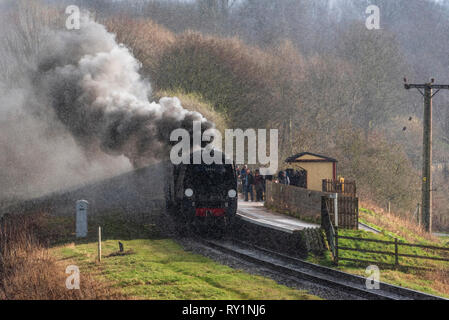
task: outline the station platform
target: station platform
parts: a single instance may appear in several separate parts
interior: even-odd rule
[[[266,227],[289,233],[295,233],[308,228],[319,228],[320,225],[302,221],[295,218],[273,212],[264,207],[263,202],[246,202],[239,198],[237,214],[241,219],[249,222]]]
[[[319,228],[321,225],[302,221],[290,216],[284,215],[271,211],[264,207],[263,202],[246,202],[239,198],[237,214],[240,218],[249,222],[286,232],[292,233],[309,228]],[[377,234],[381,233],[380,231],[359,222],[359,230],[361,230]],[[438,236],[449,236],[444,234],[435,234]]]

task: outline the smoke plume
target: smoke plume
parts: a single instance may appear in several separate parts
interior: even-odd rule
[[[37,82],[44,84],[44,91],[51,97],[50,102],[59,120],[65,125],[81,146],[87,150],[100,149],[109,155],[124,155],[137,167],[147,165],[151,160],[166,157],[170,134],[176,128],[191,129],[193,121],[201,121],[204,125],[204,129],[213,127],[201,114],[184,109],[177,98],[162,98],[159,103],[150,102],[151,88],[149,83],[139,75],[140,64],[132,55],[128,48],[117,44],[112,34],[108,33],[102,25],[86,19],[78,32],[65,31],[56,33],[49,42],[48,51],[39,65]]]
[[[44,32],[35,38],[41,40],[35,53],[31,54],[32,58],[15,65],[8,62],[18,58],[15,50],[0,52],[0,67],[14,80],[0,79],[0,147],[0,182],[4,189],[0,191],[0,198],[7,196],[33,196],[88,181],[94,180],[146,165],[168,156],[170,144],[169,137],[174,128],[182,128],[192,131],[192,121],[201,121],[204,129],[214,126],[200,114],[184,109],[177,98],[162,98],[158,103],[150,101],[151,93],[150,83],[139,74],[141,65],[133,56],[129,49],[117,43],[114,35],[108,32],[104,26],[84,17],[79,30],[68,30],[60,26],[56,28],[43,28]]]

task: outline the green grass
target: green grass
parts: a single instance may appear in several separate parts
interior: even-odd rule
[[[378,235],[363,231],[340,230],[339,235],[344,236],[361,238],[366,239],[374,239],[386,241],[394,241],[394,238],[398,238],[398,249],[400,254],[417,255],[431,257],[443,257],[433,250],[404,246],[399,245],[405,241],[405,239],[388,234],[382,234]],[[338,241],[340,246],[357,249],[363,249],[381,251],[390,252],[394,253],[395,248],[394,244],[387,244],[362,241],[355,241],[346,239],[342,239]],[[374,260],[380,263],[391,264],[395,264],[394,256],[386,254],[377,254],[352,251],[341,251],[339,256],[364,260]],[[429,267],[442,265],[438,262],[432,262],[429,260],[421,260],[405,257],[399,257],[399,261],[400,265],[418,267]]]
[[[376,261],[380,264],[394,264],[395,260],[394,256],[388,254],[368,253],[346,250],[339,250],[339,258],[348,258],[372,261]],[[343,247],[378,251],[382,251],[394,253],[395,248],[394,244],[387,244],[357,240],[357,241],[346,239],[339,239],[339,247]],[[390,235],[380,234],[375,234],[360,230],[345,230],[339,229],[339,235],[342,236],[353,237],[367,239],[373,239],[385,241],[394,241],[394,237]],[[398,236],[399,253],[404,254],[417,255],[431,257],[446,257],[448,256],[434,250],[404,246],[399,245],[405,241]],[[407,265],[408,266],[425,268],[438,267],[448,263],[435,261],[404,257],[399,257],[399,263],[405,270]],[[339,265],[346,266],[353,266],[355,262],[348,262],[342,260]],[[321,258],[325,261],[330,260],[330,255],[326,255]]]
[[[434,285],[441,279],[435,279],[425,271],[409,268],[399,267],[397,270],[392,267],[382,265],[382,263],[394,264],[394,256],[383,254],[376,254],[351,251],[339,251],[339,257],[373,261],[378,261],[378,263],[373,263],[359,264],[352,262],[344,261],[340,261],[337,268],[333,263],[330,252],[326,252],[324,256],[311,256],[307,259],[312,262],[327,266],[336,268],[342,271],[363,276],[369,276],[365,272],[367,266],[373,264],[377,265],[381,271],[381,281],[436,295],[444,296],[449,298],[449,293],[446,286],[440,284]],[[352,248],[359,248],[394,252],[394,245],[390,245],[341,239],[339,245]],[[344,231],[340,230],[338,234],[348,236],[375,239],[391,241],[390,236],[380,235],[376,235],[362,231]],[[437,262],[421,262],[415,259],[400,257],[398,262],[403,265],[422,267],[434,267],[442,264]],[[400,247],[399,252],[401,253],[422,255],[427,256],[437,256],[437,255],[418,248],[414,248]]]
[[[290,299],[301,300],[318,299],[318,297],[279,284],[268,278],[254,275],[219,264],[203,256],[187,252],[173,240],[160,238],[155,225],[144,225],[130,221],[128,217],[124,216],[117,212],[107,212],[89,217],[87,239],[77,240],[74,233],[75,223],[73,218],[46,216],[41,221],[41,232],[53,243],[52,253],[65,264],[74,264],[80,267],[82,273],[89,273],[96,279],[104,282],[128,297],[140,299]],[[97,263],[97,236],[98,226],[102,226],[102,263]],[[118,255],[118,240],[124,244],[126,254]]]
[[[128,296],[141,299],[274,299],[285,299],[306,300],[318,298],[304,292],[283,286],[270,279],[246,273],[217,263],[205,257],[184,251],[181,246],[171,240],[165,239],[157,240],[135,240],[123,241],[127,255],[114,255],[118,249],[117,240],[109,240],[102,243],[103,257],[101,264],[96,262],[97,246],[95,242],[73,245],[67,245],[54,248],[53,252],[61,259],[72,261],[79,266],[82,272],[90,272],[97,278],[107,281],[111,286],[120,288],[121,292]]]

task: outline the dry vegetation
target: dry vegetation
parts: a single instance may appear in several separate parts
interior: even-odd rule
[[[374,203],[370,201],[363,201],[360,205],[365,209],[361,209],[361,218],[363,222],[380,227],[384,230],[388,230],[390,232],[403,238],[408,241],[413,242],[421,240],[428,240],[436,243],[440,243],[439,238],[432,235],[427,232],[413,220],[413,217],[401,216],[400,214],[393,212],[388,213],[388,211],[379,207]]]
[[[86,274],[81,274],[80,290],[68,290],[65,285],[67,276],[65,272],[67,266],[72,264],[69,259],[62,261],[58,261],[50,253],[47,247],[48,239],[56,235],[49,235],[45,223],[47,219],[44,214],[29,214],[25,215],[6,216],[1,219],[0,226],[0,300],[37,300],[46,299],[50,300],[81,299],[119,299],[124,297],[120,294]]]
[[[150,73],[155,69],[158,63],[159,59],[168,47],[172,45],[176,39],[175,35],[170,31],[148,19],[130,19],[125,16],[117,16],[102,21],[110,32],[116,34],[119,41],[132,50],[134,56],[141,62],[145,72]]]

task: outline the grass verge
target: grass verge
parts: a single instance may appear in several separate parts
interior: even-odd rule
[[[282,299],[309,300],[318,298],[304,292],[283,286],[270,279],[254,275],[222,265],[200,255],[189,253],[182,249],[180,245],[169,239],[138,239],[134,240],[122,241],[128,254],[118,255],[118,240],[110,240],[103,242],[103,258],[101,263],[96,263],[97,247],[96,243],[73,244],[60,246],[53,249],[53,253],[61,260],[70,260],[78,264],[82,273],[87,273],[121,291],[127,297],[139,299],[232,299],[273,299],[278,300]]]
[[[40,213],[21,215],[9,215],[0,222],[0,299],[52,299],[59,300],[82,299],[269,299],[296,299],[301,300],[318,299],[315,296],[281,285],[270,279],[254,275],[222,265],[202,256],[185,251],[182,247],[172,240],[159,238],[154,226],[135,223],[118,213],[109,213],[89,218],[88,237],[82,240],[76,240],[74,232],[75,226],[74,219],[69,217],[56,217]],[[68,276],[65,272],[69,265],[77,265],[81,272],[80,290],[68,290],[65,285]],[[101,263],[97,263],[97,226],[103,227],[103,258]],[[118,244],[119,239],[124,245],[126,251],[120,254]]]
[[[61,261],[56,260],[48,248],[49,235],[41,228],[43,223],[46,219],[45,215],[39,214],[31,215],[17,215],[0,218],[0,300],[72,300],[85,299],[92,300],[125,298],[119,292],[95,280],[88,273],[80,276],[80,290],[68,290],[66,286],[66,269],[67,265]]]

